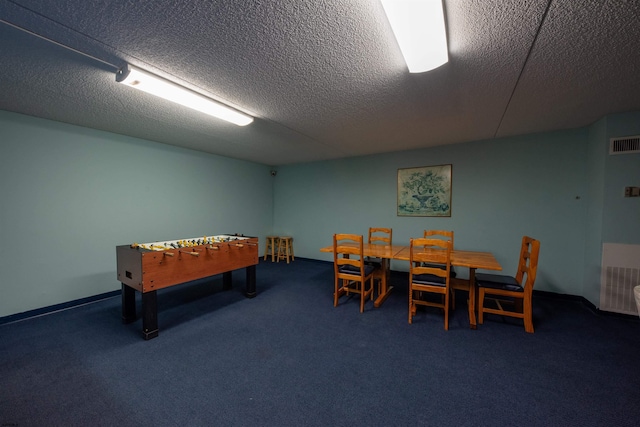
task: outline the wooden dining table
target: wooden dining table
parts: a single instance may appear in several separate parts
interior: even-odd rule
[[[476,309],[477,291],[475,283],[475,273],[477,269],[500,271],[503,269],[492,253],[488,252],[456,250],[451,251],[451,265],[469,269],[469,274],[467,279],[457,278],[451,278],[451,284],[452,288],[468,291],[469,295],[468,306],[470,328],[477,329]],[[382,268],[386,271],[388,263],[391,259],[403,261],[409,261],[410,251],[409,246],[395,245],[386,245],[363,243],[363,256],[380,258],[383,263]],[[389,295],[393,288],[387,281],[386,274],[382,275],[380,291],[374,302],[374,307],[380,307],[384,301]],[[320,248],[321,252],[333,253],[333,246]]]

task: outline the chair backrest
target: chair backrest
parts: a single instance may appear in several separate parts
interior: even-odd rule
[[[392,228],[380,228],[370,227],[368,235],[368,243],[373,244],[382,244],[392,246]]]
[[[452,243],[450,240],[421,238],[414,238],[410,240],[410,276],[412,281],[414,275],[429,274],[444,278],[448,284],[450,276]]]
[[[436,236],[436,238],[444,238],[445,240],[449,240],[451,241],[452,251],[454,247],[454,232],[452,231],[440,230],[424,230],[424,237],[427,238],[435,238],[432,236]]]
[[[364,276],[363,240],[363,235],[347,234],[334,234],[333,240],[334,269],[337,277],[340,266],[349,265],[360,270],[360,275]]]
[[[522,241],[518,269],[515,277],[518,283],[522,285],[525,292],[532,293],[533,288],[536,278],[538,261],[540,246],[540,242],[537,240],[527,236],[523,236]],[[523,285],[523,279],[526,274],[526,280]]]

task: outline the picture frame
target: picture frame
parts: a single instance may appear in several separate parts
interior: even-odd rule
[[[452,164],[397,169],[397,216],[442,217],[451,217],[452,176]]]

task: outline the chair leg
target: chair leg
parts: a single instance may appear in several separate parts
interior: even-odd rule
[[[277,263],[282,259],[286,259],[287,263],[288,264],[295,259],[293,249],[292,237],[277,237],[278,244],[278,248],[276,252],[277,254]]]
[[[369,279],[369,287],[366,286],[367,281],[360,282],[360,289],[361,297],[360,308],[360,312],[363,313],[367,297],[368,295],[371,301],[373,301],[374,289],[374,281],[372,275]]]
[[[373,277],[371,277],[370,280],[370,300],[373,301],[374,299],[374,291],[375,283]]]
[[[263,260],[265,260],[265,262],[270,254],[272,263],[274,260],[274,256],[275,250],[274,246],[275,242],[275,238],[271,236],[267,236],[266,239],[266,244],[264,256]]]
[[[288,265],[290,261],[290,243],[289,239],[285,239],[285,251],[284,251],[287,263]]]
[[[526,301],[523,302],[524,304],[523,310],[525,331],[528,333],[534,333],[534,330],[532,318],[532,306],[530,298],[526,298]]]
[[[268,239],[267,238],[263,260],[266,261],[269,247]]]
[[[448,331],[449,323],[449,297],[450,292],[445,292],[444,314],[445,319],[444,320],[444,329]]]
[[[290,241],[290,249],[289,247],[291,259],[293,261],[295,260],[293,244],[292,238]]]
[[[484,313],[483,308],[484,310],[484,303],[485,293],[484,288],[480,287],[478,297],[478,324],[483,324]]]
[[[416,313],[416,306],[414,302],[413,301],[413,290],[409,289],[409,324],[413,324],[413,317]]]

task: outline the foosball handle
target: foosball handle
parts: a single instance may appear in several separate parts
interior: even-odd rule
[[[180,251],[180,252],[188,254],[193,256],[197,256],[196,257],[200,255],[200,253],[195,251]]]

